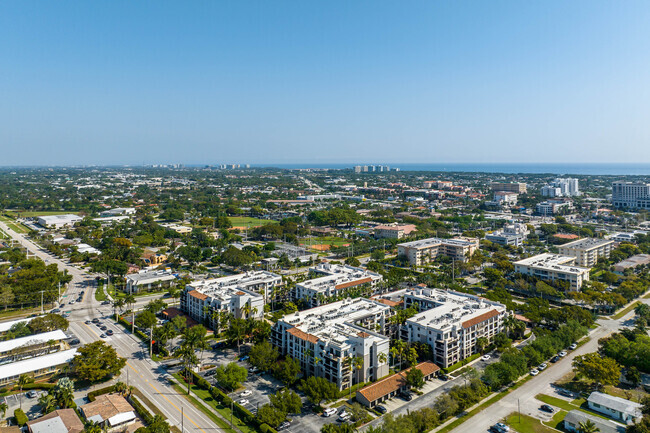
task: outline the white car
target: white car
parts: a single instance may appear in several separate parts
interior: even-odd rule
[[[239,395],[242,397],[246,397],[252,395],[252,391],[250,390],[246,390],[244,391]]]
[[[497,423],[496,426],[499,429],[504,432],[509,432],[510,429],[509,426],[503,423]]]
[[[548,364],[547,363],[543,363],[541,364],[536,368],[540,371],[541,371],[545,370],[548,366]]]
[[[575,343],[574,343],[570,345],[569,348],[571,350],[575,350],[577,348],[577,344]]]
[[[480,358],[484,361],[488,361],[491,357],[491,356],[487,354],[485,355],[484,355]]]
[[[347,413],[343,413],[338,417],[337,421],[342,422],[344,422],[350,419],[351,417],[351,415]]]
[[[249,404],[249,400],[245,399],[240,399],[237,403],[242,406],[244,406]]]
[[[561,357],[565,357],[567,354],[567,352],[565,351],[561,351],[558,355]]]
[[[329,417],[335,414],[336,414],[337,410],[336,408],[328,408],[324,410],[323,414],[325,417]]]
[[[539,374],[539,371],[536,369],[534,369],[530,371],[530,375],[533,376],[535,376]]]

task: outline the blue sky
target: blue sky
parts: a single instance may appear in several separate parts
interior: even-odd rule
[[[0,2],[0,165],[187,163],[238,163],[420,162],[650,162],[650,3],[642,1],[291,1],[9,1]]]

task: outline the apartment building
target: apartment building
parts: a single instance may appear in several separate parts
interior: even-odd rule
[[[553,199],[541,202],[536,205],[536,211],[538,215],[545,216],[551,216],[563,213],[569,211],[572,207],[572,202],[560,199]]]
[[[299,361],[304,375],[322,377],[335,384],[341,391],[357,383],[377,380],[389,374],[388,356],[390,339],[384,334],[391,311],[390,307],[375,301],[363,298],[357,298],[340,301],[284,316],[272,327],[271,342],[283,355],[287,355]],[[350,358],[360,359],[359,368],[345,361]]]
[[[440,255],[445,255],[460,261],[466,261],[479,247],[479,240],[475,238],[460,237],[456,237],[451,239],[431,238],[404,243],[398,244],[398,255],[407,257],[410,265],[419,266],[430,262]]]
[[[247,318],[252,317],[260,319],[263,317],[265,301],[263,295],[234,284],[221,284],[220,278],[193,282],[187,285],[181,296],[181,309],[197,322],[207,324],[211,329],[215,329],[214,312],[221,311],[229,313],[236,318]]]
[[[342,295],[353,288],[365,285],[370,287],[374,287],[383,279],[382,275],[365,269],[346,265],[340,265],[328,263],[322,263],[314,267],[310,268],[310,272],[318,274],[322,276],[297,284],[294,290],[294,299],[305,299],[310,307],[315,307],[322,304],[328,298]]]
[[[175,275],[169,270],[156,270],[154,271],[141,271],[137,273],[127,275],[126,278],[125,292],[130,293],[138,293],[142,291],[146,292],[165,287],[169,287],[176,279]]]
[[[612,183],[612,204],[617,208],[642,209],[650,209],[650,184],[642,182],[630,182],[618,181]]]
[[[572,178],[557,178],[548,185],[541,188],[541,192],[542,196],[551,197],[551,198],[563,196],[567,197],[571,197],[580,195],[579,187],[579,183],[578,179]]]
[[[380,239],[401,239],[405,237],[418,230],[414,224],[404,224],[400,225],[396,224],[391,225],[379,225],[374,228],[374,234],[375,238]]]
[[[0,342],[0,365],[11,363],[24,359],[38,357],[70,348],[65,341],[68,337],[62,330],[55,330],[48,332],[26,336]]]
[[[485,337],[490,343],[496,335],[504,330],[503,321],[507,314],[506,307],[502,304],[472,295],[458,292],[429,288],[419,288],[408,290],[404,296],[405,308],[415,305],[420,312],[406,321],[402,329],[402,339],[411,342],[419,342],[430,345],[433,352],[434,362],[444,368],[448,367],[472,355],[477,351],[476,344],[477,338]]]
[[[71,214],[64,214],[62,215],[50,215],[38,217],[37,222],[39,225],[45,228],[51,228],[58,229],[67,227],[71,227],[75,224],[82,221],[83,218],[77,215]]]
[[[491,187],[493,192],[498,192],[498,191],[515,193],[518,194],[522,194],[527,192],[527,185],[524,183],[520,183],[516,182],[512,183],[492,182]]]
[[[516,193],[505,191],[495,191],[493,198],[494,202],[502,206],[516,206],[518,198],[518,194]]]
[[[570,286],[570,290],[575,291],[579,290],[584,282],[589,280],[589,268],[577,266],[575,257],[566,256],[548,253],[544,253],[514,262],[515,272],[536,277],[542,280],[553,281],[564,281],[568,282]]]
[[[576,264],[583,267],[594,267],[600,257],[609,258],[611,252],[615,247],[615,241],[606,239],[585,238],[564,244],[559,246],[559,254],[576,258]]]
[[[486,235],[486,239],[492,242],[505,246],[509,246],[509,245],[517,247],[521,246],[529,233],[529,231],[526,225],[527,224],[517,223],[507,225],[502,229]]]

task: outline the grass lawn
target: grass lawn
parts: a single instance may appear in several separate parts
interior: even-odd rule
[[[640,301],[637,301],[632,304],[619,312],[612,317],[613,319],[617,320],[621,318],[627,314],[635,308],[636,306],[640,304]]]
[[[25,234],[29,232],[29,229],[25,226],[19,223],[17,223],[13,220],[5,216],[1,215],[0,216],[0,221],[2,221],[6,223],[8,227],[18,233]]]
[[[585,400],[581,398],[569,402],[565,400],[551,396],[543,394],[539,394],[534,398],[552,406],[558,407],[566,411],[577,410],[597,416],[604,419],[610,419],[605,416],[596,412],[589,410],[586,406],[582,406],[585,402]]]
[[[543,422],[543,424],[556,429],[558,430],[562,430],[563,422],[564,419],[567,414],[567,412],[563,410],[558,410],[553,416],[551,420],[547,422]]]
[[[506,422],[511,428],[520,433],[554,433],[557,431],[546,426],[539,420],[524,414],[513,413],[506,418]]]
[[[642,297],[645,299],[649,299],[650,297],[650,293],[647,294]]]
[[[107,296],[104,289],[104,283],[100,281],[95,292],[95,300],[101,302],[105,300],[106,300]]]
[[[210,394],[209,391],[198,388],[196,385],[192,385],[191,389],[192,393],[201,399],[227,420],[230,420],[232,415],[233,424],[243,433],[257,433],[257,430],[246,424],[233,413],[228,406],[226,407],[214,400]],[[226,430],[236,432],[230,428],[229,424],[214,414],[207,410],[204,406],[197,402],[195,402],[195,406],[207,414],[219,425]],[[188,399],[186,388],[187,386],[180,374],[176,373],[172,375],[184,386],[175,383],[174,388]],[[193,398],[190,394],[189,399]]]
[[[30,217],[45,216],[57,215],[70,214],[78,215],[80,213],[77,211],[70,211],[61,210],[57,211],[8,211],[7,214],[14,215],[18,217],[26,218]]]
[[[630,399],[634,401],[640,401],[640,399],[649,395],[641,389],[623,389],[618,387],[606,385],[604,391],[605,393],[614,396],[626,399]]]
[[[252,217],[228,217],[231,224],[234,228],[243,227],[253,227],[271,224],[278,224],[278,222],[274,220],[259,219]]]

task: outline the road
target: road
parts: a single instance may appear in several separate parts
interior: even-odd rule
[[[572,371],[572,361],[574,357],[588,353],[595,352],[598,348],[598,340],[618,331],[623,326],[629,326],[634,313],[632,310],[629,314],[619,320],[601,319],[597,321],[600,326],[590,333],[590,341],[572,352],[555,364],[550,364],[549,368],[497,402],[454,429],[452,433],[473,433],[486,431],[493,425],[517,410],[519,405],[522,412],[530,414],[538,413],[539,402],[533,398],[540,393],[552,393],[553,389],[551,385]],[[650,304],[650,299],[641,299],[645,304]]]
[[[85,289],[85,295],[82,302],[63,306],[64,311],[69,311],[70,330],[79,338],[82,344],[90,343],[101,339],[100,334],[104,332],[94,325],[84,323],[95,318],[100,319],[104,325],[113,330],[114,335],[103,340],[115,348],[119,356],[127,358],[127,364],[119,377],[120,381],[127,382],[137,388],[164,413],[170,423],[180,428],[182,424],[185,431],[195,433],[223,430],[202,412],[194,407],[181,395],[168,385],[167,372],[159,365],[148,358],[148,349],[146,345],[109,319],[113,312],[111,305],[102,305],[93,297],[96,286],[94,276],[53,256],[23,236],[8,228],[4,223],[0,222],[0,228],[35,255],[45,261],[57,264],[61,271],[66,270],[73,277],[65,293],[67,299],[76,299],[79,292]],[[138,298],[138,305],[144,305],[151,297]],[[183,408],[184,422],[181,422],[181,410]]]

